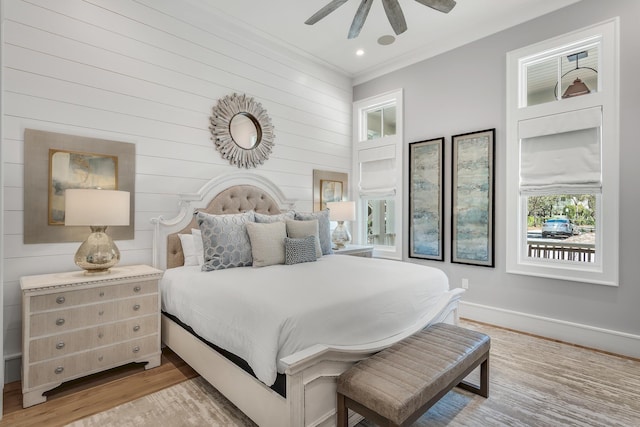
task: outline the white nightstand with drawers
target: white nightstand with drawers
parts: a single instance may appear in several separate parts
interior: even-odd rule
[[[22,277],[20,281],[23,295],[23,373],[22,378],[23,408],[47,401],[43,393],[54,388],[67,381],[132,362],[146,362],[146,370],[160,365],[160,297],[158,291],[158,281],[164,272],[148,266],[136,265],[114,267],[109,274],[91,276],[79,271]]]

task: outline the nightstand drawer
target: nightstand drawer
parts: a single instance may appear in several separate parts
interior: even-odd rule
[[[78,329],[110,322],[115,320],[141,316],[157,312],[158,308],[158,294],[153,294],[134,298],[113,301],[106,303],[83,306],[67,309],[34,314],[30,316],[30,338]]]
[[[56,335],[32,340],[29,347],[29,363],[36,363],[49,359],[63,356],[77,352],[107,345],[159,332],[157,313],[139,318],[134,318],[129,320]]]
[[[155,280],[129,283],[113,286],[106,286],[73,291],[62,291],[50,294],[35,296],[30,299],[30,310],[32,313],[42,311],[59,309],[81,305],[103,302],[118,298],[124,298],[153,293],[158,291],[157,280]]]
[[[81,374],[85,374],[106,369],[114,365],[126,363],[158,351],[158,335],[154,335],[90,351],[35,364],[30,366],[30,374],[28,387],[36,387],[51,383],[60,383]]]

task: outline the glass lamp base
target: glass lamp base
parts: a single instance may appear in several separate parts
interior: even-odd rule
[[[117,247],[109,235],[105,233],[107,226],[91,226],[91,233],[78,249],[75,255],[74,260],[77,266],[85,270],[85,274],[105,274],[109,273],[109,269],[117,264],[120,259],[120,253]]]
[[[347,229],[344,225],[344,221],[338,221],[338,224],[334,230],[332,234],[332,242],[335,248],[340,249],[344,248],[351,240],[351,237]]]

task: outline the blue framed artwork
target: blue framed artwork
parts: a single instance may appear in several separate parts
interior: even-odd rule
[[[494,267],[494,194],[495,128],[481,131],[452,136],[452,210],[451,233],[451,262],[490,267]]]
[[[444,170],[443,166],[444,158],[444,138],[409,143],[409,256],[415,258],[444,261],[443,230]]]

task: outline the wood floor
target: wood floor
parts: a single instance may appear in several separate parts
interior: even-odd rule
[[[147,371],[139,364],[132,364],[66,383],[48,393],[47,402],[24,409],[22,407],[21,382],[14,382],[4,386],[4,415],[0,423],[0,427],[44,426],[49,427],[62,426],[77,420],[106,410],[197,376],[197,373],[169,349],[164,348],[161,366]]]

